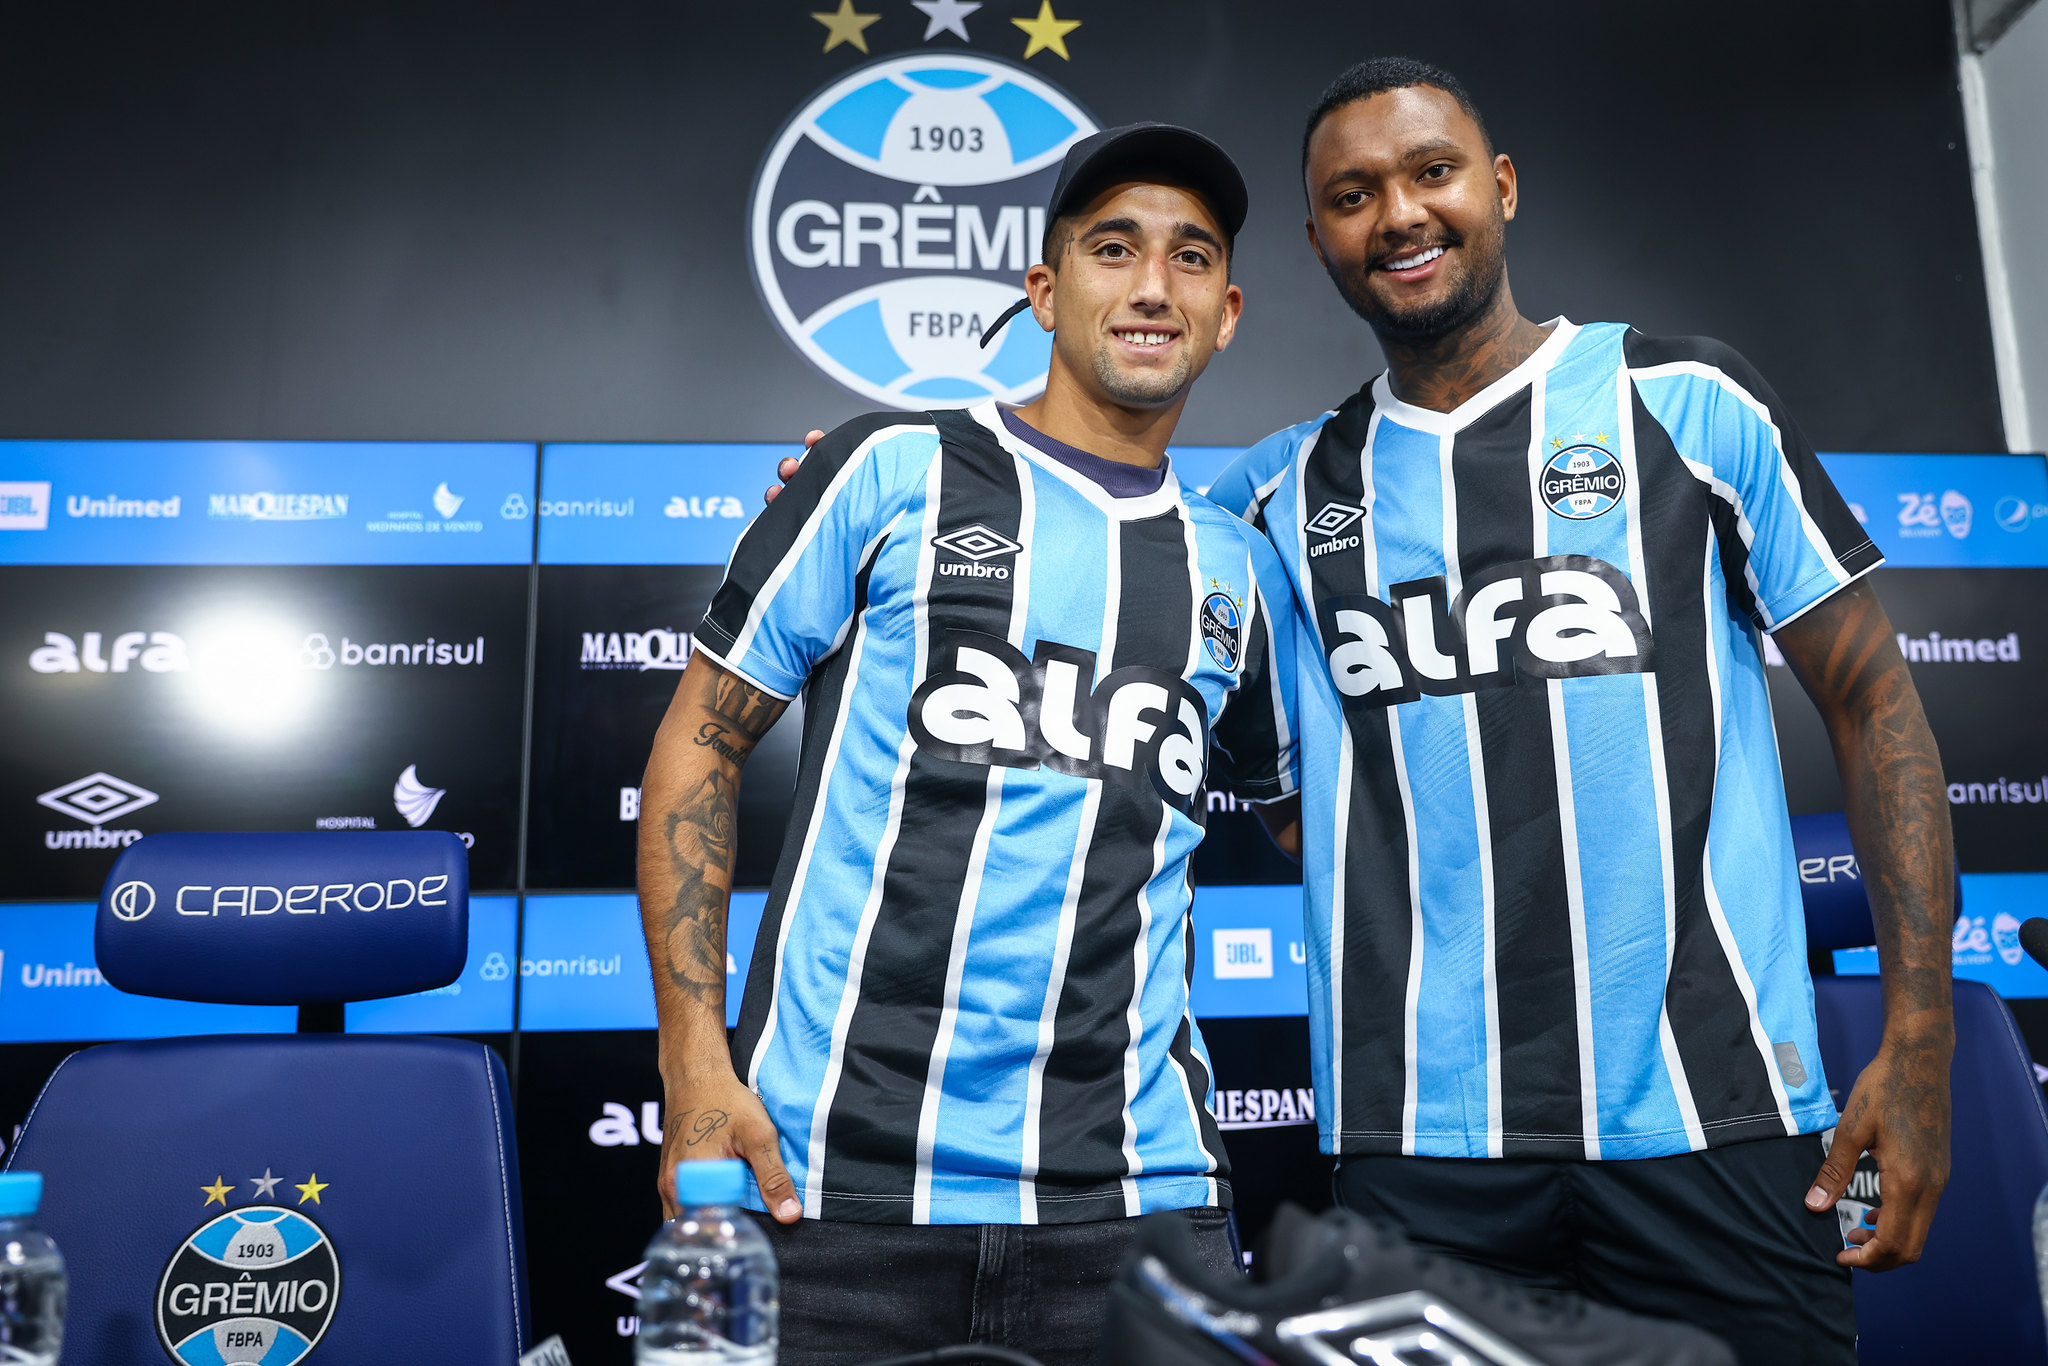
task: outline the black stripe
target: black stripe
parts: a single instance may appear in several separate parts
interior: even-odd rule
[[[825,791],[825,765],[852,663],[852,645],[835,652],[811,677],[806,689],[803,733],[794,798],[747,976],[740,1013],[730,1046],[736,1073],[746,1079],[753,1054],[766,1027],[775,974],[775,951],[808,830]],[[879,557],[880,546],[856,577],[852,619],[857,622],[866,610],[873,568]]]
[[[989,768],[936,757],[919,748],[909,762],[897,836],[884,875],[880,905],[863,962],[860,992],[845,1039],[840,1080],[826,1119],[822,1217],[859,1222],[907,1222],[911,1215],[919,1118],[943,1005],[949,956],[975,835],[986,805]],[[1016,540],[1020,533],[1021,503],[1015,460],[992,441],[945,422],[936,536],[978,525]],[[1011,577],[932,577],[928,589],[927,674],[953,667],[938,657],[944,630],[962,630],[1007,638],[1016,581]]]
[[[1341,1113],[1332,1116],[1339,1156],[1400,1151],[1405,1083],[1405,996],[1411,945],[1410,851],[1391,742],[1394,707],[1346,706],[1345,718],[1353,743],[1353,765],[1343,851],[1344,905],[1331,910],[1344,918],[1342,974],[1343,1037],[1333,1040],[1341,1092]],[[1361,456],[1374,410],[1369,388],[1354,396],[1324,425],[1303,468],[1304,517],[1311,521],[1331,501],[1356,509],[1365,505]],[[1328,605],[1333,598],[1367,595],[1368,583],[1362,547],[1310,558],[1310,593],[1325,659],[1337,639]],[[1312,549],[1317,539],[1305,530],[1301,533]]]
[[[1749,1012],[1709,916],[1705,898],[1704,859],[1712,813],[1716,750],[1706,642],[1709,605],[1703,582],[1713,508],[1726,506],[1684,466],[1667,434],[1631,390],[1647,585],[1638,585],[1649,605],[1657,660],[1656,676],[1671,819],[1676,921],[1665,1007],[1698,1114],[1710,1146],[1785,1132],[1750,1024]]]
[[[1218,1203],[1221,1208],[1231,1208],[1233,1201],[1228,1179],[1231,1169],[1228,1154],[1218,1125],[1207,1103],[1213,1078],[1192,1045],[1193,1020],[1185,1013],[1177,1028],[1169,1050],[1171,1057],[1179,1063],[1193,1101],[1202,1147],[1217,1161],[1213,1175],[1218,1181]],[[1197,955],[1197,943],[1192,914],[1184,920],[1183,941],[1186,986],[1191,993]],[[1194,890],[1191,880],[1188,892],[1192,898]]]
[[[1547,682],[1519,673],[1515,686],[1480,689],[1474,695],[1488,808],[1495,905],[1495,962],[1504,1156],[1584,1156],[1576,979],[1557,772]],[[1461,578],[1467,583],[1486,569],[1535,559],[1535,496],[1530,484],[1531,396],[1525,389],[1457,437],[1453,450],[1453,482]]]
[[[1153,847],[1168,811],[1152,788],[1103,781],[1093,838],[1086,853],[1068,962],[1055,1013],[1053,1043],[1044,1067],[1040,1122],[1039,1219],[1048,1224],[1121,1217],[1125,1212],[1119,1179],[1128,1172],[1123,1150],[1124,1056],[1131,1040],[1127,1016],[1136,989],[1134,954],[1141,931],[1138,897],[1153,874]],[[1140,665],[1185,677],[1194,622],[1184,524],[1178,509],[1153,518],[1121,524],[1119,599],[1113,657],[1100,672]]]
[[[892,426],[931,425],[927,415],[901,412],[869,414],[844,423],[820,440],[803,459],[799,472],[747,529],[737,547],[725,577],[699,627],[721,654],[728,650],[742,631],[759,592],[793,546],[821,504],[827,488],[857,450],[877,432]]]

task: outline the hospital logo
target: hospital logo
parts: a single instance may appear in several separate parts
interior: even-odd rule
[[[848,389],[882,405],[905,409],[963,406],[989,398],[1025,402],[1043,390],[1051,338],[1028,319],[1017,319],[984,351],[979,336],[1022,294],[1023,274],[1038,258],[1046,203],[1067,147],[1097,130],[1093,119],[1067,96],[1029,71],[982,56],[955,53],[894,56],[856,69],[805,104],[772,143],[752,191],[749,259],[764,302],[786,337],[814,365]]]
[[[1561,439],[1554,438],[1551,445],[1558,447],[1546,462],[1538,482],[1542,501],[1556,514],[1571,520],[1585,520],[1602,515],[1622,501],[1627,481],[1621,464],[1614,455],[1597,445],[1582,443],[1561,446]]]
[[[300,1361],[317,1345],[333,1321],[340,1288],[340,1263],[328,1235],[307,1213],[278,1205],[254,1204],[220,1213],[184,1240],[165,1266],[156,1295],[155,1312],[159,1339],[174,1361],[190,1366],[259,1366]],[[324,1188],[315,1176],[308,1184]]]

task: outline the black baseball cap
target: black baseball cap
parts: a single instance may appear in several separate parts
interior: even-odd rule
[[[1248,208],[1248,194],[1241,174],[1230,156],[1212,139],[1185,127],[1158,122],[1139,122],[1103,130],[1073,144],[1066,154],[1047,209],[1048,223],[1075,210],[1105,186],[1123,181],[1165,180],[1185,185],[1206,197],[1228,236],[1234,238],[1244,223]]]
[[[1066,153],[1047,206],[1047,224],[1077,209],[1105,186],[1126,181],[1164,181],[1184,185],[1202,195],[1217,215],[1227,238],[1234,240],[1247,217],[1248,195],[1242,176],[1231,157],[1216,142],[1188,128],[1149,120],[1106,129],[1074,143]],[[979,346],[986,348],[1003,327],[1029,304],[1028,298],[1011,305],[982,335]]]

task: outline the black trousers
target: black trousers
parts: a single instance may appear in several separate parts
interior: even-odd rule
[[[837,1366],[969,1342],[999,1345],[1030,1354],[1047,1366],[1089,1366],[1110,1287],[1136,1234],[1136,1219],[1045,1225],[878,1225],[809,1220],[786,1226],[759,1218],[773,1245],[780,1277],[779,1366]],[[1240,1270],[1225,1210],[1187,1210],[1196,1225],[1200,1245],[1213,1268]]]
[[[1826,1152],[1818,1134],[1755,1141],[1671,1157],[1593,1162],[1527,1158],[1479,1159],[1377,1156],[1342,1159],[1334,1179],[1338,1202],[1352,1209],[1394,1222],[1419,1244],[1538,1288],[1572,1291],[1629,1311],[1704,1327],[1730,1342],[1744,1366],[1855,1366],[1854,1300],[1849,1271],[1833,1262],[1843,1243],[1836,1214],[1811,1214],[1802,1203]]]

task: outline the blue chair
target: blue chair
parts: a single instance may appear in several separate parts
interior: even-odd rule
[[[72,1284],[65,1361],[121,1366],[287,1366],[317,1349],[319,1366],[387,1366],[418,1361],[513,1366],[528,1338],[521,1204],[507,1075],[489,1048],[451,1039],[340,1036],[341,1003],[431,989],[456,979],[467,956],[467,855],[452,833],[420,832],[300,835],[151,835],[117,860],[99,903],[95,949],[104,978],[126,992],[203,1001],[301,1006],[299,1035],[178,1038],[106,1045],[74,1053],[52,1074],[31,1112],[8,1165],[45,1174],[42,1222],[66,1254]]]
[[[1882,1275],[1855,1272],[1860,1362],[1871,1364],[1949,1362],[2048,1363],[2048,1342],[2035,1270],[2031,1220],[2037,1196],[2048,1181],[2048,1113],[2029,1053],[2003,1000],[1985,983],[1955,981],[1956,1050],[1951,1077],[1954,1110],[1951,1175],[1920,1262]],[[1793,821],[1811,949],[1861,948],[1874,940],[1869,908],[1842,816],[1801,817]],[[1883,1007],[1879,978],[1820,976],[1814,983],[1821,1053],[1839,1105],[1882,1041]]]

